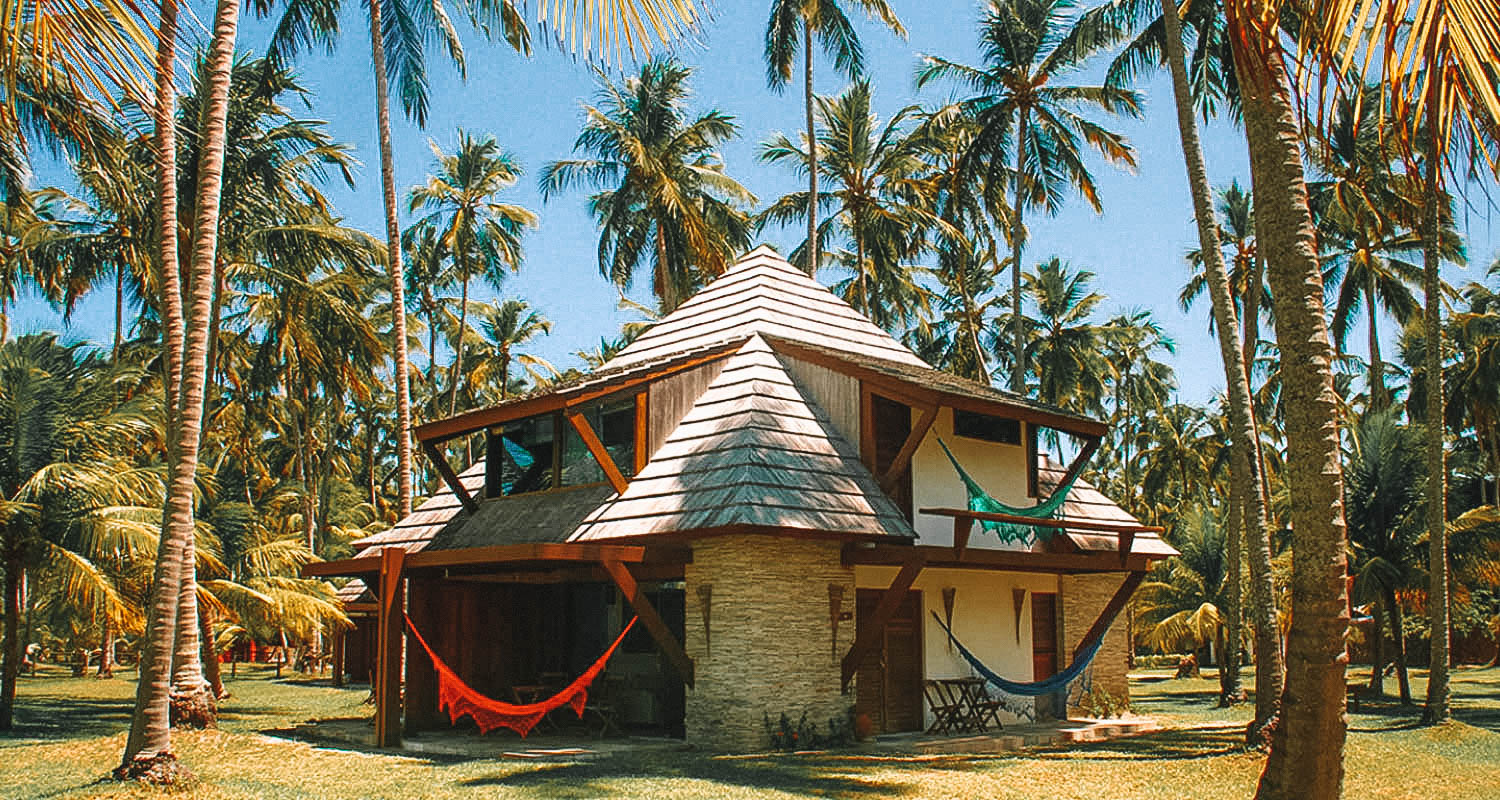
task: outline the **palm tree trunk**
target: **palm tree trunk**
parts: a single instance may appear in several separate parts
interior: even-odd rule
[[[405,315],[404,275],[397,212],[385,52],[383,45],[380,0],[369,2],[372,58],[377,99],[377,115],[383,201],[385,216],[393,317],[393,369],[396,392],[397,427],[396,434],[399,515],[404,518],[412,512],[412,487],[411,417]]]
[[[1371,678],[1368,689],[1371,696],[1375,699],[1380,699],[1384,693],[1383,683],[1385,662],[1384,645],[1384,626],[1383,619],[1386,615],[1382,613],[1380,606],[1384,605],[1385,601],[1383,597],[1377,603],[1377,607],[1373,616],[1370,639],[1372,660],[1372,669]]]
[[[466,331],[467,303],[469,283],[468,273],[465,271],[462,283],[459,325],[456,334],[454,348],[455,352],[451,375],[450,403],[448,413],[451,418],[456,412],[456,406],[460,383],[463,377],[464,343],[464,336]]]
[[[1429,563],[1430,671],[1422,720],[1426,724],[1439,724],[1450,718],[1449,653],[1450,624],[1446,519],[1446,475],[1444,441],[1444,405],[1442,373],[1442,345],[1439,236],[1440,169],[1435,122],[1429,121],[1430,139],[1426,161],[1426,184],[1423,233],[1424,261],[1424,370],[1427,382],[1424,415],[1426,427],[1426,526],[1429,538]],[[1428,96],[1429,109],[1437,98]],[[1429,81],[1432,88],[1439,82]]]
[[[857,231],[855,237],[857,269],[861,307],[860,311],[868,317],[870,314],[869,298],[865,271],[865,260],[863,238]]]
[[[664,235],[666,227],[661,221],[657,221],[656,226],[655,248],[656,258],[653,278],[655,286],[655,293],[661,305],[661,309],[664,314],[675,310],[678,301],[676,287],[671,284],[670,277],[668,273],[668,257]]]
[[[234,0],[219,0],[207,62],[208,90],[204,108],[189,289],[182,329],[181,387],[167,386],[168,394],[177,393],[178,415],[175,436],[169,436],[170,476],[154,590],[154,600],[140,668],[140,681],[132,727],[118,776],[172,782],[177,776],[176,760],[170,750],[169,681],[184,571],[191,569],[194,495],[202,417],[213,266],[216,253],[229,92],[240,5]],[[170,272],[171,262],[163,262],[163,273]],[[171,296],[163,304],[177,302]],[[158,159],[170,156],[159,152]]]
[[[820,250],[818,236],[818,209],[819,205],[818,178],[818,149],[814,121],[813,38],[810,23],[804,18],[803,25],[804,82],[805,121],[807,134],[809,190],[808,198],[807,245],[808,260],[807,269],[808,275],[815,275],[820,265]]]
[[[21,590],[22,556],[19,543],[13,541],[14,535],[10,534],[5,537],[3,620],[3,663],[0,667],[0,731],[8,731],[13,729],[16,691],[23,653],[23,644],[19,635],[19,621],[21,605]]]
[[[112,623],[106,615],[102,622],[101,633],[101,653],[97,677],[102,678],[113,678],[115,635]]]
[[[1384,379],[1384,368],[1379,339],[1374,274],[1368,270],[1364,289],[1368,327],[1370,403],[1372,410],[1378,410],[1386,407],[1388,399]]]
[[[1242,321],[1245,332],[1243,350],[1243,357],[1247,374],[1253,375],[1260,334],[1259,328],[1260,318],[1260,309],[1263,302],[1263,290],[1265,267],[1265,260],[1258,247],[1250,279],[1247,283],[1243,307]]]
[[[1242,631],[1242,590],[1243,532],[1246,516],[1244,512],[1245,498],[1241,487],[1231,478],[1229,516],[1225,546],[1226,552],[1224,646],[1221,651],[1219,707],[1229,707],[1245,700],[1240,671]]]
[[[204,675],[216,700],[223,700],[229,696],[222,680],[222,675],[213,633],[214,614],[211,608],[200,608],[199,622],[202,647],[201,656],[204,669]]]
[[[1404,637],[1404,625],[1403,614],[1394,589],[1390,587],[1385,587],[1385,603],[1389,618],[1395,646],[1394,651],[1401,703],[1405,705],[1412,702],[1407,665],[1406,651]]]
[[[1279,721],[1272,727],[1271,752],[1257,789],[1257,798],[1298,798],[1335,800],[1341,796],[1346,725],[1346,634],[1348,627],[1347,563],[1337,399],[1332,380],[1332,351],[1323,304],[1323,286],[1316,248],[1316,233],[1308,206],[1296,112],[1276,31],[1258,31],[1264,0],[1252,0],[1250,8],[1228,5],[1250,155],[1259,247],[1264,249],[1276,310],[1276,332],[1281,352],[1293,548],[1292,617],[1286,652],[1287,668]]]
[[[170,716],[172,724],[178,727],[203,728],[216,727],[217,709],[213,692],[202,672],[199,613],[197,599],[195,546],[194,538],[189,538],[185,545],[179,597],[179,609],[175,635],[172,683],[170,693]]]
[[[1261,484],[1258,438],[1248,372],[1250,363],[1245,356],[1227,267],[1224,263],[1203,151],[1194,115],[1186,70],[1178,10],[1173,0],[1164,0],[1163,5],[1168,60],[1173,86],[1179,134],[1188,174],[1205,273],[1226,382],[1231,440],[1231,497],[1236,500],[1241,513],[1238,525],[1231,523],[1229,578],[1231,586],[1230,620],[1236,637],[1242,616],[1240,554],[1250,542],[1256,657],[1256,715],[1248,734],[1255,737],[1276,713],[1282,670],[1270,583],[1267,511]],[[1232,643],[1235,679],[1238,675],[1238,638]],[[1230,702],[1240,694],[1239,686],[1223,686],[1236,692],[1220,699]],[[1254,307],[1247,307],[1246,316],[1255,319]],[[1264,557],[1264,575],[1256,565]]]
[[[1023,239],[1025,232],[1023,221],[1023,178],[1025,141],[1028,130],[1029,117],[1027,109],[1023,108],[1018,111],[1017,144],[1015,171],[1013,178],[1013,194],[1011,236],[1012,253],[1011,270],[1012,332],[1012,371],[1009,390],[1021,395],[1025,394],[1026,361],[1024,352],[1025,338],[1022,310],[1021,286]]]
[[[116,265],[115,276],[114,318],[113,345],[111,359],[118,359],[122,341],[124,280],[123,279],[125,266],[121,263]]]

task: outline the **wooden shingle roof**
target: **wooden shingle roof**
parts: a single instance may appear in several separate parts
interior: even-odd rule
[[[915,366],[928,367],[918,356],[805,273],[792,266],[769,246],[761,245],[744,256],[734,266],[637,338],[633,343],[604,365],[605,370],[620,368],[756,333]]]
[[[800,391],[780,359],[763,338],[755,334],[731,359],[624,493],[604,504],[578,527],[569,541],[585,541],[747,526],[883,537],[915,538],[915,532],[859,459],[856,449],[839,434],[826,413]]]
[[[461,502],[451,490],[445,487],[416,508],[406,517],[400,520],[391,528],[355,542],[356,549],[373,552],[383,547],[400,547],[410,552],[416,552],[425,548],[438,533],[460,514],[462,507]],[[460,474],[460,482],[472,496],[481,496],[485,480],[485,464],[481,459]]]
[[[1079,478],[1074,484],[1062,508],[1061,518],[1110,523],[1140,524],[1135,517],[1101,492],[1086,480]],[[1064,531],[1071,542],[1085,552],[1116,552],[1119,547],[1118,535],[1070,529]],[[1176,555],[1178,551],[1162,540],[1157,533],[1148,531],[1134,534],[1130,549],[1131,553],[1157,557]],[[1066,473],[1065,467],[1053,462],[1043,453],[1038,461],[1038,482],[1043,494],[1048,496],[1061,483]]]

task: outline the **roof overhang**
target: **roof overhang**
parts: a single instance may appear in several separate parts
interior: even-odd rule
[[[843,549],[843,564],[850,566],[902,566],[919,557],[927,568],[954,568],[980,570],[1061,574],[1080,574],[1118,572],[1138,572],[1148,570],[1153,562],[1162,557],[1136,554],[1121,559],[1115,553],[1099,552],[1092,553],[1008,550],[981,548],[958,549],[946,546],[851,543]]]
[[[438,570],[504,566],[517,569],[544,568],[611,561],[627,564],[686,563],[691,562],[691,551],[681,547],[632,545],[611,545],[592,543],[531,543],[446,550],[424,550],[407,554],[404,560],[405,570]],[[345,560],[311,563],[303,566],[302,575],[309,577],[366,576],[379,575],[382,555],[377,552]]]

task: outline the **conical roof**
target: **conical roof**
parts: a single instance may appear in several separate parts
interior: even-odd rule
[[[736,352],[624,493],[602,504],[572,533],[571,542],[677,532],[731,529],[774,529],[873,536],[916,537],[912,527],[859,459],[858,451],[840,435],[827,414],[799,390],[780,358],[760,335],[754,335]]]
[[[602,367],[601,371],[633,366],[725,341],[738,340],[754,333],[917,367],[930,367],[919,357],[808,275],[792,266],[769,246],[761,245],[744,256],[730,269],[653,326]]]

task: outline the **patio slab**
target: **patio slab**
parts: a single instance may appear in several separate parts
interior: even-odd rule
[[[515,759],[531,761],[576,761],[614,755],[680,750],[687,747],[682,740],[665,737],[637,736],[614,736],[601,739],[579,732],[537,732],[525,738],[504,729],[483,736],[472,730],[425,731],[404,736],[400,748],[375,748],[373,722],[367,718],[353,719],[309,720],[277,734],[335,747],[465,759]]]
[[[1101,741],[1159,730],[1155,721],[1145,717],[1132,717],[1123,719],[1081,719],[1008,725],[1002,730],[980,733],[946,734],[929,734],[922,732],[887,734],[876,737],[872,745],[873,749],[891,752],[927,754],[1012,752],[1025,749]]]

